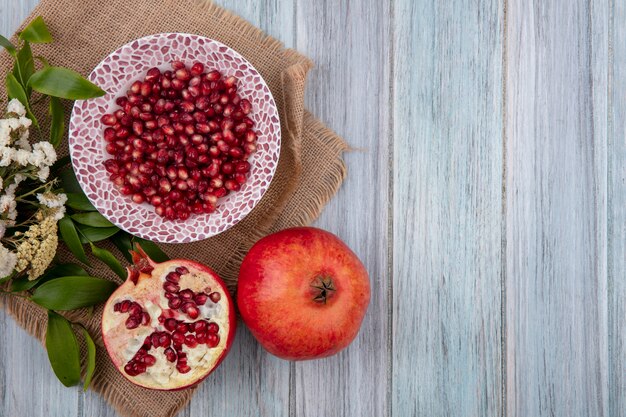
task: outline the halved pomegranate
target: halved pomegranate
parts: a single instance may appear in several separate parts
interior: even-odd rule
[[[104,343],[115,366],[129,381],[142,387],[159,390],[176,390],[194,386],[210,374],[223,360],[231,346],[235,334],[236,320],[233,301],[225,285],[216,273],[206,266],[189,260],[172,260],[161,263],[153,262],[140,248],[133,255],[134,264],[128,268],[128,279],[111,296],[105,306],[102,319],[102,331]]]

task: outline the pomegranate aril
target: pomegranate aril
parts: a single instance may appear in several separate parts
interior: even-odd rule
[[[176,319],[171,318],[167,318],[164,323],[164,327],[169,331],[173,331],[175,330],[178,323]]]
[[[204,293],[199,293],[194,296],[194,302],[199,306],[204,305],[206,302],[208,298],[208,295]]]
[[[229,150],[230,157],[231,156],[235,159],[241,159],[243,156],[243,151],[241,148],[237,147],[234,147]]]
[[[207,345],[212,348],[217,346],[219,343],[220,338],[219,337],[218,335],[213,333],[209,333],[208,335],[207,333]]]
[[[185,340],[185,337],[184,333],[176,331],[172,335],[172,341],[173,343],[182,345],[183,344]]]
[[[159,334],[159,336],[158,340],[159,344],[158,346],[163,347],[169,347],[171,343],[171,337],[168,333],[164,332],[163,332]]]
[[[179,179],[180,180],[176,181],[176,188],[180,191],[186,191],[188,188],[187,182],[185,180]]]
[[[117,119],[115,116],[115,115],[110,114],[106,114],[102,116],[101,121],[104,125],[111,126],[113,126],[117,124]]]
[[[202,63],[198,62],[197,62],[193,64],[190,70],[191,74],[195,76],[200,75],[204,72],[204,66]]]
[[[189,289],[186,289],[181,291],[180,290],[179,297],[182,299],[187,301],[192,299],[194,295],[193,291]]]
[[[200,344],[206,344],[208,340],[207,334],[205,333],[197,333],[195,337],[197,343]]]
[[[177,271],[175,272],[171,272],[167,274],[165,279],[170,282],[174,283],[178,283],[180,279],[180,275]]]
[[[193,303],[187,302],[181,306],[181,311],[182,311],[188,315],[191,319],[196,319],[199,315],[199,311],[195,304]]]
[[[174,350],[170,347],[169,347],[165,349],[164,354],[168,362],[175,362],[177,358],[177,356]]]
[[[206,331],[207,327],[207,322],[202,320],[194,323],[193,324],[193,331],[197,333],[202,333]]]
[[[241,99],[239,106],[240,106],[242,112],[246,115],[250,113],[252,109],[252,107],[250,101],[246,99]]]
[[[151,319],[150,315],[146,312],[143,312],[141,318],[142,316],[141,323],[141,324],[145,326],[151,323]]]
[[[235,181],[240,185],[246,182],[247,178],[247,176],[243,173],[236,173],[234,176]]]
[[[142,357],[142,363],[146,365],[148,367],[152,366],[156,363],[156,359],[153,355],[147,354],[146,355]]]
[[[176,331],[184,334],[189,332],[189,328],[188,324],[183,322],[179,322],[177,326]]]
[[[237,181],[233,180],[226,180],[224,183],[224,187],[228,190],[233,191],[237,191],[240,189],[240,185]]]
[[[172,309],[178,309],[182,304],[182,300],[176,296],[168,301],[168,306]],[[170,208],[172,207],[168,207],[167,209],[166,207],[166,215],[168,210],[171,209],[171,210],[173,214],[174,210]]]
[[[210,333],[216,334],[219,330],[219,326],[215,323],[209,323],[207,327],[207,332]]]
[[[177,284],[170,282],[166,281],[163,286],[163,288],[166,292],[170,293],[174,293],[178,292],[180,288]]]
[[[191,369],[188,365],[184,364],[178,363],[176,367],[179,372],[183,374],[184,374],[188,373]]]
[[[184,275],[189,273],[189,269],[188,268],[183,266],[180,266],[175,269],[176,273],[181,274],[179,275]]]
[[[141,318],[137,318],[136,316],[131,316],[126,320],[125,325],[127,329],[134,329],[138,327],[141,323]]]
[[[208,72],[205,77],[207,81],[216,81],[220,79],[221,78],[221,74],[220,72],[216,70],[211,70],[213,71]]]
[[[211,292],[213,293],[209,294],[209,298],[210,298],[212,302],[216,303],[220,301],[221,297],[220,293],[216,292]]]
[[[245,161],[240,161],[235,164],[235,171],[239,173],[246,173],[250,171],[251,166],[249,162]]]
[[[185,338],[185,345],[191,348],[195,348],[197,346],[197,342],[194,336],[190,334],[188,334]]]

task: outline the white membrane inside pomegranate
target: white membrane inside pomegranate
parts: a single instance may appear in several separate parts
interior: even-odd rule
[[[178,389],[194,385],[208,375],[219,363],[229,348],[234,330],[234,312],[232,300],[220,279],[209,269],[193,262],[176,260],[157,264],[144,258],[131,270],[130,277],[111,297],[105,306],[102,323],[103,339],[113,362],[123,375],[134,383],[148,388],[168,390]]]

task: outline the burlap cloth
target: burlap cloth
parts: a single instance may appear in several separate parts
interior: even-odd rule
[[[43,16],[55,38],[52,44],[34,46],[34,54],[46,57],[52,64],[72,68],[86,75],[110,52],[133,39],[160,32],[182,32],[199,34],[222,42],[241,53],[261,73],[274,95],[281,116],[282,144],[279,166],[269,190],[255,209],[238,225],[226,232],[205,241],[191,244],[161,246],[171,257],[191,258],[211,266],[227,281],[232,291],[236,290],[236,282],[240,261],[252,244],[265,234],[288,227],[308,224],[317,217],[323,207],[338,189],[345,175],[345,166],[341,158],[346,146],[343,140],[304,110],[303,99],[306,75],[311,65],[310,60],[295,51],[284,48],[281,43],[237,16],[208,1],[188,0],[148,0],[136,1],[114,0],[43,0],[23,25],[36,16]],[[165,417],[174,415],[190,401],[194,389],[175,392],[161,392],[142,389],[131,384],[116,371],[102,345],[100,330],[101,309],[91,314],[86,311],[73,312],[67,317],[86,325],[97,340],[97,367],[92,387],[123,416]],[[42,341],[45,336],[46,314],[31,303],[15,297],[4,297],[4,306],[22,327]],[[92,258],[91,274],[118,280],[104,265]],[[5,75],[12,65],[7,53],[0,54],[0,74]],[[65,260],[72,259],[62,247],[58,256]],[[46,110],[42,107],[35,109],[41,121]],[[66,147],[61,149],[60,156],[67,154]],[[232,401],[248,401],[234,397]],[[69,118],[70,102],[66,108]]]

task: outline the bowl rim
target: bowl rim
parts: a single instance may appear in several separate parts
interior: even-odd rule
[[[117,227],[132,235],[148,240],[161,243],[190,243],[205,240],[223,233],[236,225],[250,214],[263,198],[269,189],[276,173],[280,158],[282,143],[282,130],[280,120],[280,113],[273,94],[267,82],[258,70],[239,52],[227,45],[217,40],[201,35],[184,32],[164,32],[147,35],[133,39],[119,46],[104,57],[93,69],[87,78],[97,84],[95,80],[97,73],[111,57],[118,55],[127,47],[137,51],[137,48],[132,48],[132,44],[136,42],[169,37],[173,35],[179,38],[189,38],[202,39],[217,46],[226,48],[226,53],[245,62],[260,78],[260,84],[265,87],[265,91],[268,95],[268,101],[275,110],[277,121],[274,133],[276,145],[275,156],[275,162],[268,175],[268,179],[264,185],[260,187],[260,192],[252,205],[246,204],[242,209],[238,210],[239,214],[230,225],[216,232],[210,232],[199,237],[191,238],[187,232],[182,239],[173,238],[169,235],[164,237],[160,235],[148,236],[138,231],[130,231],[119,222],[117,218],[113,218],[100,210],[98,202],[91,198],[85,189],[86,185],[76,174],[77,168],[77,156],[74,144],[77,128],[72,128],[76,115],[76,111],[84,106],[87,100],[76,100],[73,105],[68,128],[68,146],[72,169],[82,190],[96,210]],[[201,216],[192,214],[189,219],[182,221],[165,221],[177,224],[193,221],[194,216]],[[106,102],[111,103],[116,97],[112,97]],[[150,210],[151,215],[158,216],[154,211]],[[215,215],[218,211],[206,215],[211,216]],[[128,196],[119,196],[124,199]],[[167,64],[165,62],[156,66]],[[250,182],[250,176],[246,184]],[[269,154],[274,156],[274,152]]]

